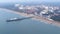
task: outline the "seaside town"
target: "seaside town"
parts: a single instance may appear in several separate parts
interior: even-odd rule
[[[60,34],[60,0],[0,0],[0,34]]]
[[[16,10],[22,13],[32,14],[37,16],[41,16],[48,19],[56,21],[60,21],[60,7],[58,6],[52,6],[40,5],[31,5],[33,6],[26,5],[26,6],[18,4],[15,4],[14,7],[16,7],[12,9],[15,10]]]
[[[60,6],[59,5],[55,6],[56,5],[50,5],[38,4],[37,5],[35,4],[36,5],[32,4],[34,5],[30,4],[32,5],[28,4],[23,5],[25,4],[13,3],[11,4],[5,4],[4,6],[4,4],[0,6],[0,8],[4,9],[5,10],[9,10],[6,12],[9,12],[21,15],[22,16],[29,18],[32,17],[30,18],[36,20],[49,24],[53,24],[60,27]],[[6,22],[16,21],[21,20],[23,20],[18,18],[14,18],[11,20],[7,20]],[[24,17],[23,21],[25,19]]]

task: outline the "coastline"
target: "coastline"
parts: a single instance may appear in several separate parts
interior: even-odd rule
[[[7,9],[1,8],[0,9],[7,10],[7,12],[11,12],[12,13],[18,14],[25,17],[29,17],[33,16],[33,18],[32,19],[40,21],[45,23],[54,25],[60,27],[60,22],[55,21],[51,20],[48,19],[40,16],[36,16],[32,14],[22,13],[15,11]]]

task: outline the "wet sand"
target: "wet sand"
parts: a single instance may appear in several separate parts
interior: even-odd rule
[[[18,14],[25,17],[29,17],[33,16],[33,18],[32,19],[40,21],[47,24],[50,24],[60,27],[60,22],[55,21],[48,19],[44,17],[38,16],[33,15],[33,14],[21,13],[20,12],[7,9],[0,8],[0,9],[7,10],[7,12],[9,12],[13,13]]]

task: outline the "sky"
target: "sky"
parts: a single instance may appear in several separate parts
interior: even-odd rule
[[[60,0],[0,0],[0,3],[5,2],[60,2]]]

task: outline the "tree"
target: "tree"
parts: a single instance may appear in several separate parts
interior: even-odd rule
[[[50,18],[53,19],[55,21],[60,21],[60,15],[55,15]]]

